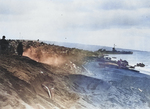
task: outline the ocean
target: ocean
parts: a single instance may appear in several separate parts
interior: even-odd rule
[[[140,73],[144,73],[145,74],[150,75],[150,52],[144,51],[134,51],[133,49],[133,54],[131,55],[109,55],[109,57],[116,57],[115,61],[116,60],[122,59],[125,60],[126,60],[130,63],[128,64],[133,66],[137,64],[138,63],[142,63],[146,66],[144,67],[135,67],[135,71],[136,70],[140,71]]]
[[[74,91],[79,94],[81,98],[76,105],[78,106],[78,109],[150,109],[150,52],[145,51],[141,51],[133,50],[133,54],[125,55],[108,55],[110,58],[115,57],[114,61],[115,60],[127,60],[129,63],[129,65],[136,65],[137,63],[141,63],[145,64],[145,67],[135,67],[135,70],[139,71],[139,72],[123,69],[114,68],[106,67],[101,67],[98,60],[94,60],[83,65],[84,69],[85,67],[85,73],[84,71],[82,75],[75,77],[77,78],[71,81],[75,81],[78,88],[73,90]],[[66,43],[56,43],[52,42],[56,45],[64,46],[66,47],[77,48],[86,50],[95,51],[101,48],[109,49],[110,51],[111,47],[85,45]],[[124,49],[120,49],[118,50],[122,50]]]

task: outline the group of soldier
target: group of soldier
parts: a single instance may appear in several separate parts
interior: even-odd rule
[[[8,47],[9,49],[9,44],[7,40],[5,38],[7,37],[3,36],[2,35],[2,39],[0,41],[0,53],[4,54],[9,52]],[[17,47],[17,51],[18,55],[22,56],[23,52],[23,47],[22,42],[20,42]]]

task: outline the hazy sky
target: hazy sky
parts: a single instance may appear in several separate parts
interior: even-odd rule
[[[115,44],[119,47],[135,49],[148,50],[150,51],[150,0],[0,0],[0,34],[1,36],[5,35],[7,39],[29,39],[38,40],[36,39],[51,41],[69,42],[78,43],[99,45],[112,46]]]

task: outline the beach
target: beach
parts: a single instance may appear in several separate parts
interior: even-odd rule
[[[24,41],[24,52],[23,56],[17,56],[15,53],[6,55],[2,54],[0,56],[0,83],[1,87],[0,92],[1,99],[0,104],[0,109],[66,109],[133,109],[131,108],[138,109],[150,109],[150,87],[149,89],[150,81],[150,76],[140,70],[138,72],[128,69],[124,69],[116,67],[106,66],[101,66],[99,59],[102,55],[95,52],[89,50],[85,50],[77,48],[69,48],[64,46],[41,43],[41,42],[28,41]],[[149,52],[146,53],[138,51],[137,53],[133,51],[133,55],[112,55],[114,56],[108,55],[108,57],[117,57],[114,59],[118,60],[121,59],[126,60],[131,64],[135,58],[139,59],[138,52],[141,56],[141,60],[134,63],[135,64],[138,62],[143,62],[146,66],[144,69],[148,67],[149,63],[145,61],[141,61],[143,55],[149,56]],[[18,42],[12,41],[15,47]],[[122,57],[134,57],[132,58],[124,58]]]

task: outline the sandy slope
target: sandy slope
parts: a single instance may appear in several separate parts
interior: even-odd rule
[[[149,109],[150,105],[150,87],[149,89],[150,81],[150,77],[139,73],[127,70],[105,67],[107,68],[103,68],[99,66],[99,62],[95,60],[89,61],[100,54],[92,52],[76,49],[67,48],[63,47],[36,42],[30,41],[23,41],[24,49],[24,56],[21,57],[16,55],[15,51],[18,41],[10,41],[13,48],[11,53],[4,54],[0,54],[0,109],[144,109]],[[86,61],[87,63],[83,65]],[[82,58],[87,57],[89,58]]]
[[[38,42],[28,41],[22,41],[24,46],[24,52],[22,57],[16,55],[16,48],[19,41],[10,41],[9,42],[11,46],[11,53],[0,54],[0,88],[0,108],[3,109],[77,109],[78,105],[77,101],[81,99],[79,94],[74,91],[70,84],[70,79],[69,75],[85,73],[85,69],[82,67],[83,61],[83,57],[90,55],[96,55],[92,52],[75,49],[68,48],[52,45],[50,45]]]
[[[65,83],[66,76],[58,75],[55,74],[51,72],[51,68],[50,66],[39,63],[36,62],[28,58],[10,55],[4,56],[5,55],[0,55],[0,86],[1,84],[0,93],[1,98],[0,105],[1,109],[28,109],[27,107],[29,104],[32,108],[37,109],[39,108],[42,109],[55,109],[55,107],[60,108],[64,108],[69,107],[74,104],[75,101],[78,100],[79,96],[67,89],[67,84],[69,83]],[[51,92],[52,95],[51,100],[48,91],[44,86],[44,85],[48,87]],[[40,108],[41,107],[45,107],[44,108]]]

